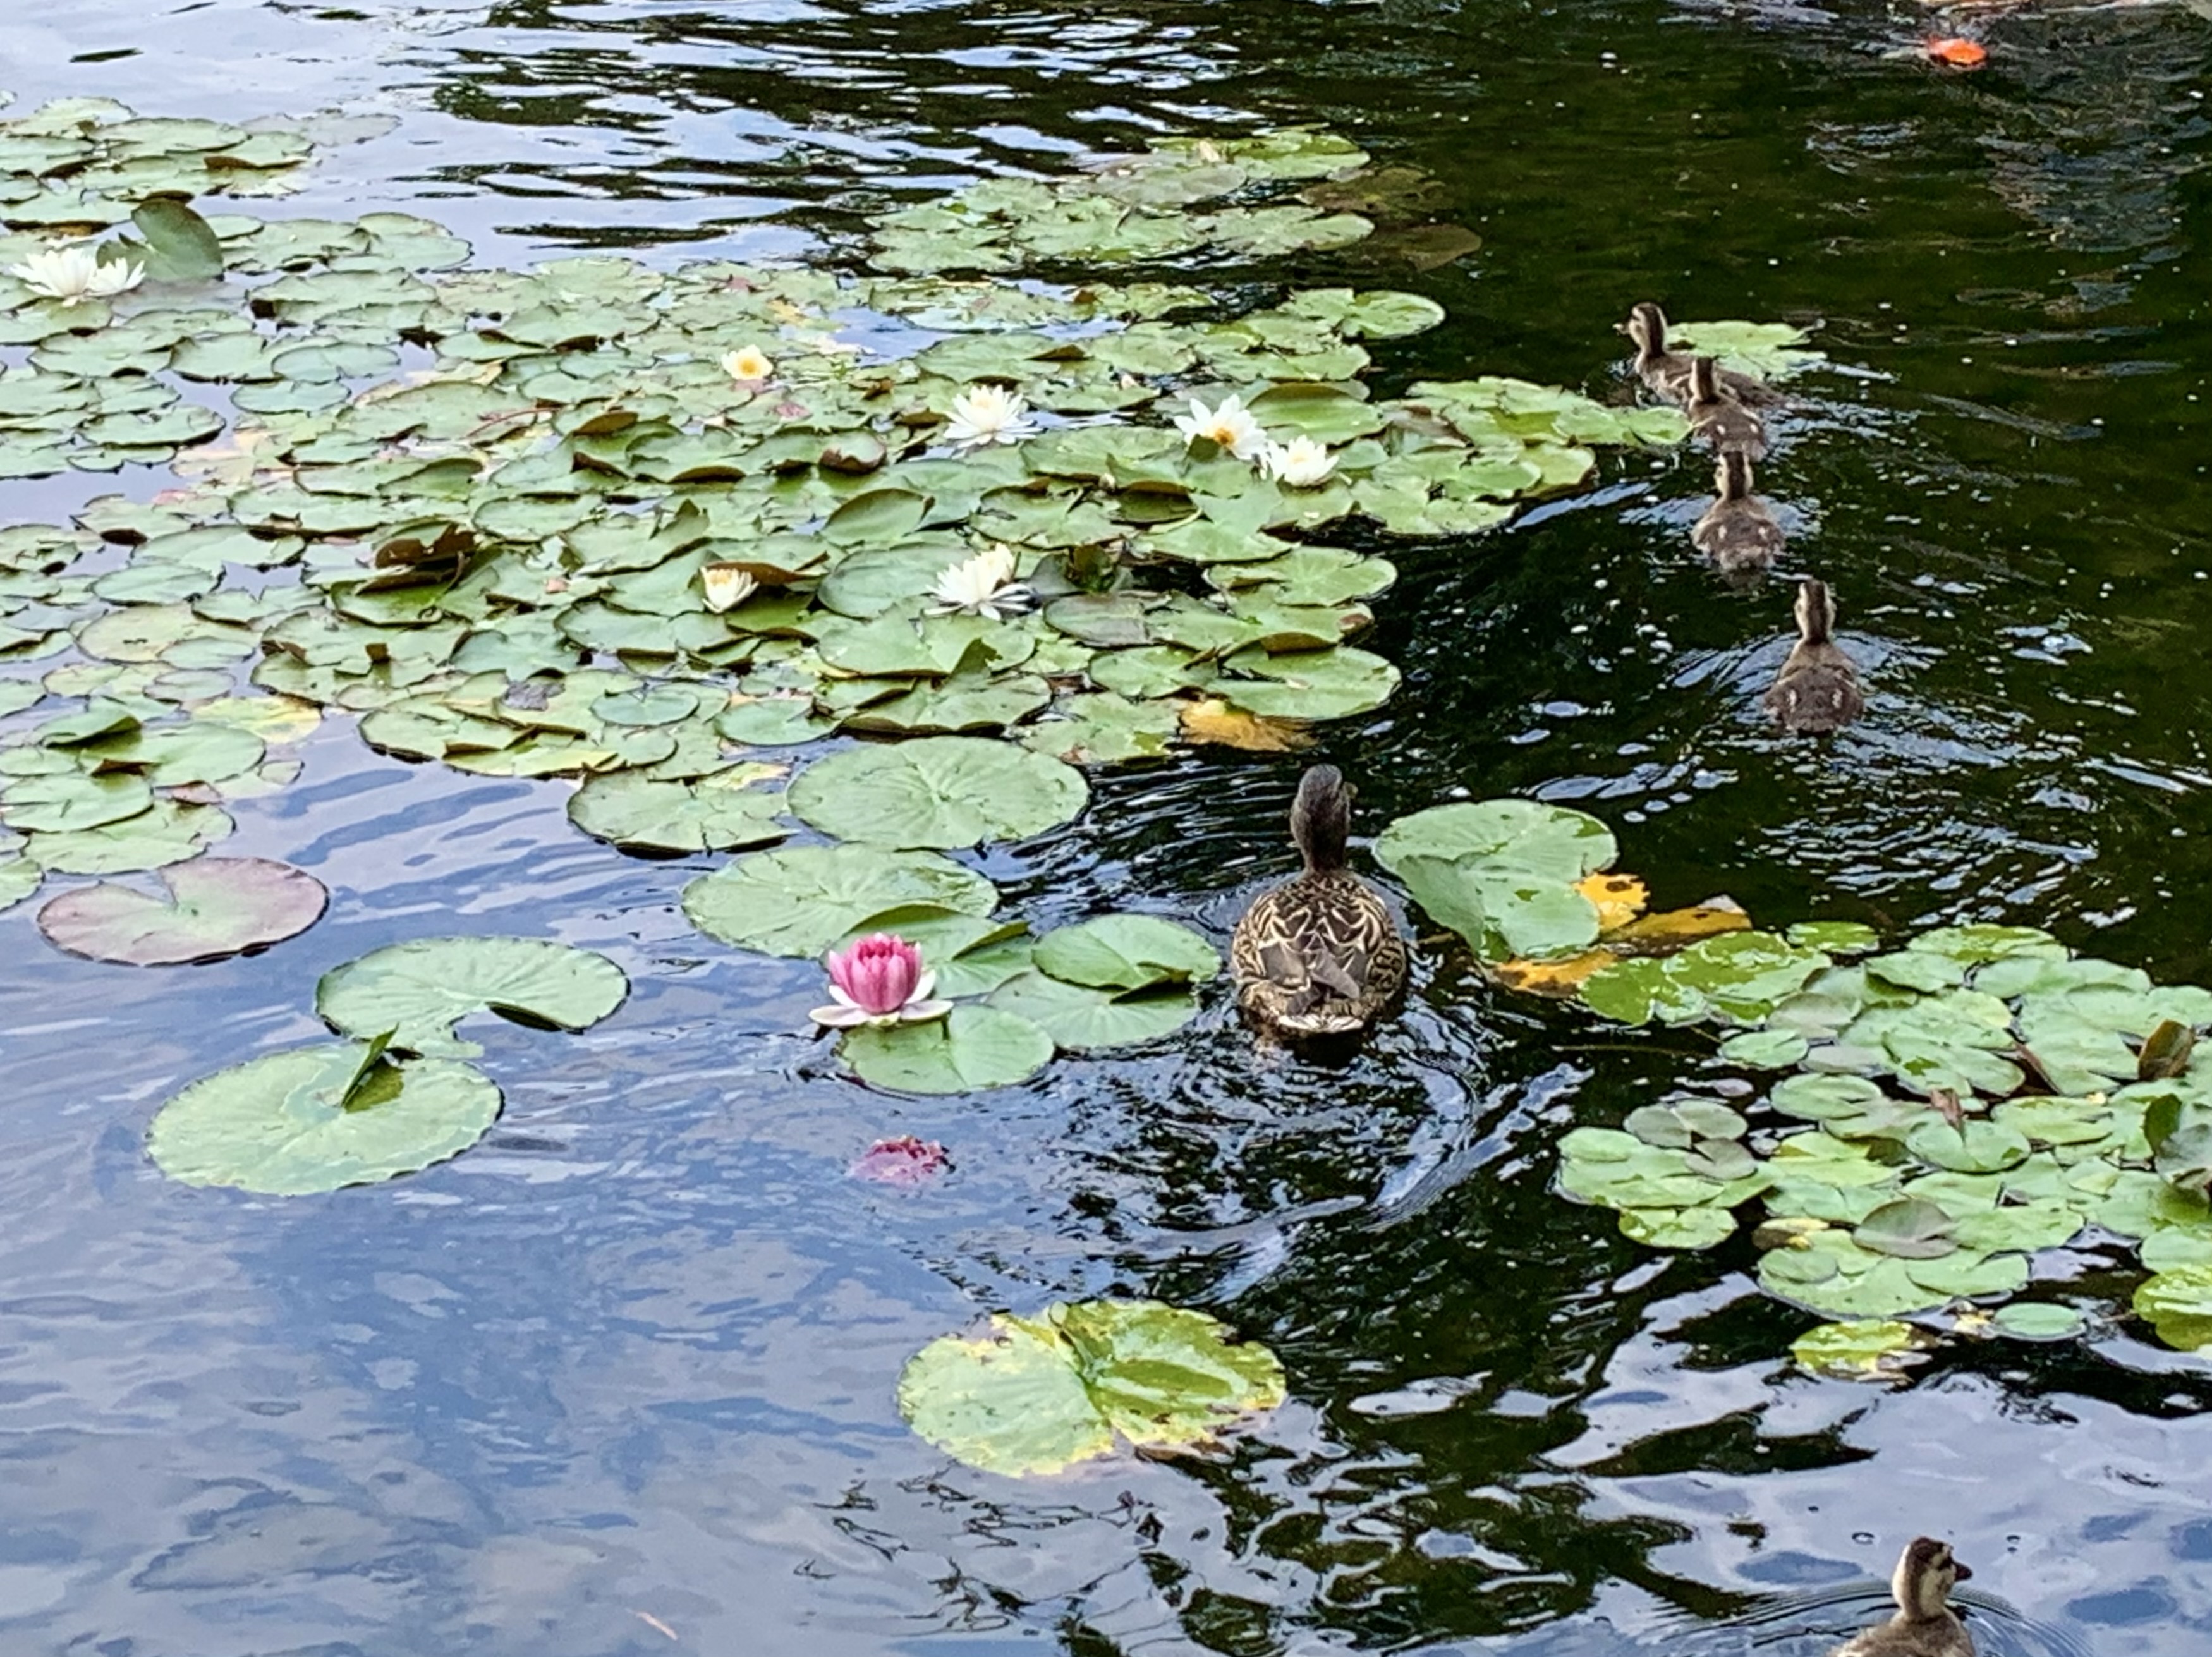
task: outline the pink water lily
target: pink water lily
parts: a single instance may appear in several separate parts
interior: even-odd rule
[[[815,1009],[811,1016],[817,1024],[836,1028],[924,1021],[942,1017],[951,1009],[950,1001],[930,999],[936,974],[924,968],[920,949],[893,933],[865,936],[842,950],[830,950],[823,961],[830,977],[833,1005]]]
[[[876,1141],[848,1170],[852,1177],[878,1183],[909,1187],[917,1186],[950,1168],[950,1159],[942,1144],[908,1135]]]

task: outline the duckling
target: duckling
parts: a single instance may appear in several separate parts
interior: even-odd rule
[[[1800,637],[1765,697],[1763,705],[1784,728],[1796,732],[1826,733],[1838,730],[1862,713],[1864,705],[1854,663],[1832,637],[1836,610],[1833,598],[1825,582],[1808,577],[1802,580],[1794,609]]]
[[[1723,452],[1717,464],[1714,476],[1717,498],[1692,528],[1692,541],[1698,549],[1712,558],[1723,574],[1740,575],[1765,569],[1784,549],[1784,536],[1766,503],[1752,494],[1753,476],[1749,458],[1741,452]]]
[[[1899,1609],[1888,1621],[1863,1631],[1837,1648],[1831,1657],[1975,1657],[1975,1647],[1968,1632],[1948,1605],[1948,1597],[1955,1582],[1971,1578],[1971,1569],[1955,1560],[1949,1545],[1924,1536],[1915,1539],[1904,1549],[1892,1580],[1892,1593]]]
[[[1658,305],[1647,301],[1634,306],[1626,322],[1617,326],[1637,343],[1636,372],[1645,385],[1659,395],[1678,403],[1688,402],[1692,359],[1666,349],[1668,320]],[[1768,406],[1781,404],[1783,397],[1762,381],[1735,371],[1721,369],[1717,377],[1723,389],[1739,402],[1749,406]]]
[[[1267,1030],[1292,1040],[1352,1035],[1364,1029],[1385,1011],[1406,985],[1409,962],[1405,941],[1376,889],[1346,868],[1346,847],[1350,821],[1350,792],[1336,768],[1321,764],[1305,771],[1290,814],[1291,835],[1304,859],[1303,871],[1263,893],[1237,923],[1230,951],[1240,1008]]]
[[[1686,413],[1693,433],[1711,444],[1718,453],[1740,453],[1753,460],[1763,460],[1768,452],[1764,422],[1727,392],[1720,383],[1717,362],[1708,355],[1692,357]]]

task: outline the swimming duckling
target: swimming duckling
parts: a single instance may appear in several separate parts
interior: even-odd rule
[[[1784,728],[1796,732],[1826,733],[1838,730],[1862,713],[1864,705],[1854,663],[1832,637],[1836,610],[1833,598],[1825,582],[1808,577],[1801,581],[1794,611],[1801,636],[1764,699],[1764,706]]]
[[[1692,544],[1711,557],[1723,574],[1741,575],[1765,569],[1774,561],[1784,547],[1784,536],[1766,503],[1752,494],[1753,478],[1749,458],[1741,452],[1723,452],[1717,464],[1714,476],[1717,498],[1692,528]]]
[[[1953,1585],[1971,1576],[1971,1569],[1955,1560],[1949,1545],[1924,1536],[1915,1539],[1905,1548],[1892,1579],[1892,1592],[1899,1608],[1890,1620],[1859,1634],[1836,1649],[1832,1657],[1975,1657],[1974,1642],[1947,1601]]]
[[[1358,1033],[1381,1016],[1404,987],[1407,976],[1408,952],[1396,924],[1376,889],[1346,867],[1346,847],[1350,819],[1350,792],[1336,768],[1320,764],[1304,772],[1290,816],[1291,834],[1304,860],[1303,871],[1263,893],[1236,925],[1230,951],[1240,1008],[1274,1034],[1291,1039],[1340,1036]]]
[[[1687,403],[1690,393],[1691,358],[1666,349],[1668,320],[1658,305],[1646,300],[1633,307],[1627,321],[1618,327],[1638,344],[1635,370],[1644,384],[1656,393],[1677,403]],[[1721,369],[1718,375],[1721,388],[1739,402],[1750,406],[1769,406],[1783,402],[1781,395],[1759,379],[1732,370]]]
[[[1698,355],[1692,357],[1689,398],[1685,410],[1692,431],[1722,453],[1740,453],[1754,461],[1765,458],[1767,445],[1764,422],[1727,392],[1719,381],[1718,365],[1711,356]]]

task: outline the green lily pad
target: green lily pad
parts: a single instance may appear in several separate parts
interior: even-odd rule
[[[1146,1301],[1054,1304],[1036,1319],[996,1313],[972,1336],[944,1336],[921,1350],[905,1367],[898,1388],[900,1411],[916,1433],[944,1452],[982,1471],[1014,1475],[1051,1473],[1110,1452],[1119,1440],[1139,1448],[1169,1448],[1203,1444],[1249,1416],[1275,1409],[1286,1396],[1283,1367],[1263,1345],[1235,1341],[1225,1326],[1202,1314]]]
[[[457,1154],[478,1140],[500,1113],[501,1092],[489,1078],[469,1065],[438,1059],[395,1065],[381,1059],[382,1042],[318,1044],[271,1053],[198,1081],[166,1103],[149,1132],[148,1150],[165,1174],[186,1184],[230,1187],[277,1196],[321,1193],[410,1174]]]
[[[1039,940],[1034,955],[1038,969],[1068,984],[1135,992],[1159,983],[1182,984],[1208,981],[1218,974],[1221,960],[1212,944],[1188,928],[1157,916],[1125,913],[1055,929]]]
[[[2212,1346],[2212,1266],[2183,1266],[2154,1275],[2137,1288],[2133,1297],[2134,1310],[2152,1323],[2160,1339],[2178,1350],[2198,1351]]]
[[[586,834],[626,850],[670,855],[762,846],[784,838],[787,831],[775,821],[785,804],[781,794],[717,785],[712,779],[698,782],[657,781],[628,772],[590,777],[569,800],[569,821]]]
[[[853,749],[816,762],[793,781],[788,792],[791,811],[811,826],[844,840],[895,848],[955,848],[1027,837],[1076,817],[1090,793],[1080,771],[1044,755],[983,738],[944,737]]]
[[[1735,1234],[1738,1223],[1727,1209],[1704,1206],[1680,1209],[1623,1210],[1619,1226],[1626,1235],[1656,1247],[1680,1250],[1697,1250],[1715,1247]]]
[[[1853,1239],[1862,1249],[1903,1259],[1931,1259],[1954,1253],[1960,1246],[1953,1234],[1955,1223],[1952,1216],[1934,1203],[1913,1198],[1888,1203],[1873,1211],[1854,1229]]]
[[[2046,1302],[2012,1302],[1996,1308],[1991,1317],[1992,1326],[2002,1333],[2018,1339],[2034,1341],[2056,1341],[2071,1338],[2083,1332],[2086,1320],[2075,1308]]]
[[[909,906],[924,905],[969,915],[987,916],[996,907],[998,893],[988,879],[927,852],[893,853],[866,846],[801,847],[750,854],[688,884],[681,900],[686,916],[699,930],[728,944],[776,955],[815,958],[878,917]]]
[[[913,1093],[951,1096],[1013,1084],[1034,1075],[1049,1062],[1055,1048],[1052,1037],[1030,1020],[993,1005],[961,1005],[943,1019],[888,1026],[865,1026],[848,1031],[839,1043],[839,1053],[860,1078],[876,1086]]]
[[[992,992],[987,1005],[1018,1015],[1043,1030],[1059,1048],[1087,1051],[1158,1040],[1182,1028],[1197,1013],[1197,999],[1187,990],[1158,986],[1141,992],[1123,992],[1068,983],[1035,970],[1012,976]]]
[[[1916,1357],[1926,1344],[1925,1337],[1911,1325],[1893,1320],[1860,1320],[1817,1326],[1791,1343],[1790,1354],[1801,1368],[1814,1375],[1849,1381],[1893,1381],[1901,1378],[1904,1364]]]
[[[325,974],[316,990],[317,1011],[336,1030],[357,1035],[389,1031],[394,1047],[430,1057],[474,1057],[482,1048],[453,1036],[453,1027],[462,1017],[485,1011],[536,1028],[580,1031],[610,1016],[629,995],[629,980],[619,967],[601,954],[546,940],[491,937],[459,937],[417,940],[380,949]]]
[[[258,859],[202,858],[161,870],[167,901],[126,887],[101,884],[72,889],[49,901],[39,913],[38,924],[48,940],[64,950],[95,960],[140,966],[191,964],[264,950],[307,929],[322,915],[328,892],[316,878],[290,865]]]

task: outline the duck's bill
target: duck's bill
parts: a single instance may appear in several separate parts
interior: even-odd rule
[[[1955,1580],[1962,1581],[1972,1579],[1973,1573],[1970,1567],[1962,1562],[1954,1560]]]

